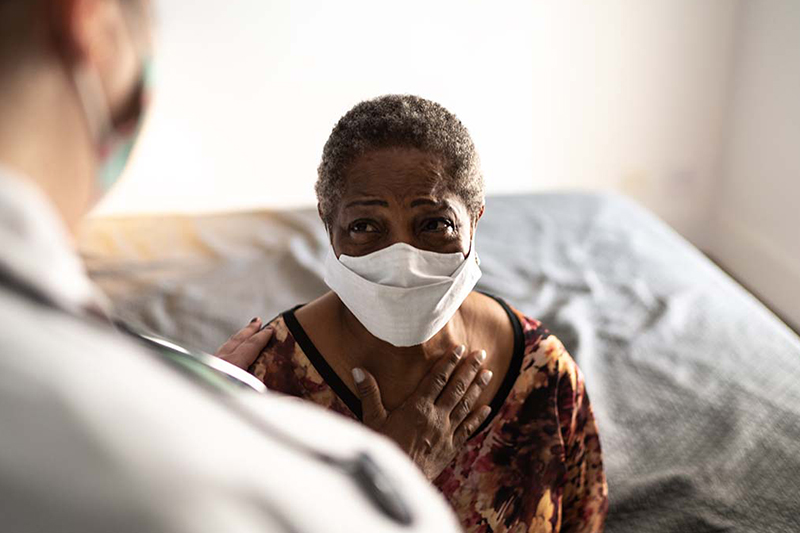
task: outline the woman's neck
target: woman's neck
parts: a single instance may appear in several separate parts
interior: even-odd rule
[[[466,346],[468,353],[483,348],[489,353],[484,367],[494,372],[495,378],[480,400],[487,404],[495,396],[507,372],[514,354],[514,330],[505,310],[491,298],[474,292],[470,294],[454,316],[442,330],[430,340],[418,346],[403,348],[393,346],[371,335],[346,308],[335,294],[330,292],[298,310],[295,315],[313,343],[336,373],[351,391],[357,390],[352,378],[352,368],[359,367],[368,370],[378,381],[384,406],[391,411],[401,404],[416,390],[423,378],[427,376],[439,358],[462,343]]]
[[[345,345],[356,348],[352,353],[346,354],[352,367],[364,368],[374,375],[381,387],[384,403],[388,409],[395,407],[414,391],[422,379],[430,370],[439,358],[447,354],[461,344],[467,344],[466,325],[460,310],[450,319],[443,329],[432,338],[420,345],[408,347],[396,347],[372,335],[340,301],[339,304],[339,321],[349,340]]]

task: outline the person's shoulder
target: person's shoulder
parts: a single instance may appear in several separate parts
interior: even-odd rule
[[[249,372],[262,381],[269,375],[272,366],[278,365],[283,366],[295,359],[298,347],[296,339],[292,331],[291,322],[295,320],[293,310],[287,310],[270,321],[265,327],[273,330],[273,334],[269,341],[257,358],[249,368]]]
[[[320,364],[317,351],[306,330],[299,320],[296,311],[306,307],[296,307],[279,315],[265,326],[274,329],[272,337],[248,370],[253,375],[263,383],[271,391],[308,400],[328,407],[335,402],[336,395],[330,390],[316,365]]]
[[[0,341],[8,357],[0,358],[3,363],[21,368],[26,367],[39,368],[42,373],[62,365],[78,369],[84,364],[94,368],[99,358],[106,352],[132,354],[140,353],[138,346],[121,336],[112,328],[98,320],[80,318],[41,304],[18,297],[14,294],[3,291],[0,295]]]
[[[540,386],[545,383],[556,383],[561,375],[576,375],[578,371],[576,363],[562,342],[546,326],[542,321],[527,315],[502,298],[488,294],[476,292],[473,296],[474,307],[484,310],[480,317],[482,324],[491,331],[510,333],[512,329],[517,350],[521,342],[522,358],[520,370],[520,379],[530,381],[534,377],[532,382]]]
[[[0,417],[3,421],[4,439],[0,451],[0,470],[7,472],[6,497],[0,504],[0,516],[25,530],[139,531],[146,530],[172,531],[223,530],[273,530],[272,508],[280,508],[282,520],[309,525],[308,530],[323,530],[326,520],[341,524],[336,531],[378,531],[388,526],[385,517],[364,498],[352,481],[303,450],[308,448],[346,459],[367,451],[383,471],[390,472],[415,515],[415,531],[457,531],[455,520],[441,497],[394,444],[370,431],[305,403],[293,403],[281,396],[244,391],[235,393],[225,401],[108,326],[75,317],[0,292]],[[306,504],[311,501],[320,512],[309,518]],[[253,515],[250,511],[254,504],[267,511]],[[169,498],[180,490],[180,499]],[[12,505],[24,499],[26,506]]]
[[[547,328],[543,322],[527,315],[511,306],[506,304],[518,320],[524,344],[524,353],[521,374],[536,374],[538,378],[533,381],[538,386],[559,381],[563,376],[573,381],[578,378],[580,371],[575,361],[561,340]]]
[[[460,311],[465,322],[472,325],[479,325],[478,329],[484,338],[508,340],[509,347],[514,336],[514,324],[509,320],[512,310],[504,300],[498,297],[485,293],[473,291],[461,306]]]
[[[293,316],[295,309],[289,309],[279,314],[266,324],[264,327],[272,329],[274,332],[272,339],[268,345],[268,347],[281,342],[278,340],[283,340],[287,338],[293,338],[291,331],[287,322],[287,318]]]
[[[320,464],[320,468],[334,458],[338,462],[344,459],[349,461],[366,457],[383,473],[388,475],[387,480],[397,491],[395,496],[406,502],[415,515],[414,525],[406,528],[412,531],[461,531],[457,519],[441,493],[422,474],[395,442],[356,421],[333,415],[327,410],[310,402],[287,396],[268,394],[266,398],[248,397],[243,404],[252,411],[253,418],[263,419],[270,427],[279,428],[293,441],[309,451],[323,451],[328,458]],[[341,523],[334,529],[339,530],[342,522],[375,522],[370,515],[377,508],[361,498],[363,517],[350,516],[346,508],[352,506],[349,500],[351,487],[345,486],[343,491],[328,493],[324,500],[306,496],[301,502],[312,502],[319,507],[329,507],[348,516],[339,519]],[[318,492],[317,479],[326,479],[326,472],[320,471],[314,478],[312,492]],[[300,480],[297,484],[307,483],[308,478],[297,474],[292,480]],[[358,531],[384,531],[383,527],[377,529],[348,529]],[[322,517],[323,513],[312,513]]]

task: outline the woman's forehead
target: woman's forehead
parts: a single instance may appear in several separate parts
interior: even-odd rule
[[[357,158],[347,169],[344,176],[344,195],[375,196],[391,195],[396,196],[421,195],[437,196],[444,192],[442,186],[446,178],[444,163],[440,156],[411,148],[391,148],[369,152]]]

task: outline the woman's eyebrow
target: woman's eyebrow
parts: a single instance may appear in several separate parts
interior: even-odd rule
[[[349,203],[345,205],[345,208],[348,208],[356,206],[377,206],[388,207],[389,205],[387,201],[375,199],[373,200],[356,200]]]
[[[419,198],[414,200],[410,203],[410,207],[416,207],[424,205],[439,207],[448,207],[448,203],[443,200],[438,201],[428,198]]]

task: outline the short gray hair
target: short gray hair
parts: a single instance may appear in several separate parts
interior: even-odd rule
[[[386,95],[359,103],[338,121],[324,147],[315,188],[322,218],[327,224],[337,208],[344,190],[344,174],[358,157],[372,151],[388,148],[412,148],[442,157],[445,165],[446,179],[445,187],[464,201],[471,217],[475,220],[483,207],[485,190],[478,154],[467,129],[457,117],[439,104],[417,96],[407,95]]]

